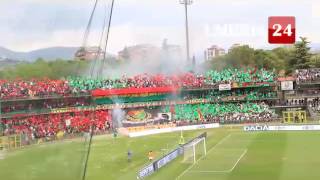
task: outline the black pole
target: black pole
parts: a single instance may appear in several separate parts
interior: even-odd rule
[[[107,51],[107,47],[109,39],[109,35],[111,26],[113,11],[114,5],[114,1],[116,0],[112,0],[111,8],[109,16],[109,20],[107,28],[106,41],[104,42],[106,42],[105,46],[103,59],[102,62],[100,69],[100,71],[99,75],[102,76],[103,71],[106,59]]]
[[[87,43],[88,37],[90,33],[90,29],[92,24],[93,19],[97,6],[99,0],[95,0],[94,6],[91,12],[88,24],[87,25],[84,35],[82,47],[85,48]]]
[[[90,135],[89,144],[86,156],[84,167],[83,173],[82,180],[85,180],[86,178],[87,167],[90,153],[91,149],[92,140],[93,136],[93,132],[94,128],[92,124],[91,128],[91,132]]]

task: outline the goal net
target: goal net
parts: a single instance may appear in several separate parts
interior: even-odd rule
[[[5,157],[5,147],[4,138],[2,137],[0,137],[0,160],[4,159]]]
[[[0,160],[5,159],[6,152],[7,151],[3,149],[2,151],[0,148]]]
[[[198,138],[185,145],[183,148],[184,153],[182,154],[184,155],[183,160],[184,163],[194,163],[200,158],[206,155],[206,141],[205,137],[200,137],[202,138]]]

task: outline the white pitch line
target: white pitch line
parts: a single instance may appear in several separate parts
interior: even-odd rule
[[[201,160],[206,156],[203,156],[200,158],[193,164],[179,175],[176,179],[177,180],[179,179],[193,167]],[[228,135],[221,140],[208,151],[207,150],[207,154],[208,154],[219,145],[231,136],[231,134]]]
[[[232,168],[228,170],[214,171],[189,171],[192,173],[228,173],[232,172],[237,165],[247,152],[248,149],[245,149],[245,150],[238,159],[235,163]]]
[[[247,149],[246,149],[239,158],[236,162],[232,168],[231,170],[230,168],[230,172],[232,172],[237,165],[247,152],[249,150]]]

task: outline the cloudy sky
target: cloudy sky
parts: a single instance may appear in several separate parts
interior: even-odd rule
[[[194,0],[193,4],[189,9],[190,20],[191,52],[196,53],[202,52],[207,47],[214,44],[227,48],[235,43],[248,44],[254,47],[265,48],[270,47],[267,41],[267,21],[269,16],[283,15],[296,17],[297,25],[297,36],[307,36],[312,42],[320,42],[320,0],[267,0],[263,2],[259,0]],[[0,45],[17,51],[27,51],[39,48],[54,46],[81,46],[83,39],[83,35],[94,0],[0,0]],[[143,43],[149,43],[157,45],[161,45],[163,39],[167,38],[169,43],[183,45],[185,41],[184,26],[184,10],[177,0],[115,0],[114,17],[111,29],[109,51],[115,53],[127,46]],[[111,0],[100,0],[89,40],[91,44],[98,43],[98,38],[101,32],[101,25],[103,21],[105,4],[110,5]]]

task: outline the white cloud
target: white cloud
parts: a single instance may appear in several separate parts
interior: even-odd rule
[[[303,24],[299,21],[298,26],[299,35],[307,35],[311,41],[320,41],[320,36],[316,30],[319,29],[320,5],[317,0],[306,0],[301,3],[301,0],[271,0],[267,1],[249,0],[194,0],[194,4],[190,10],[190,25],[191,47],[194,52],[201,51],[210,45],[215,44],[221,45],[227,47],[234,43],[246,43],[256,47],[267,46],[266,33],[266,29],[258,35],[252,36],[237,34],[231,37],[222,35],[213,37],[205,31],[205,24],[213,25],[240,24],[244,23],[251,27],[263,27],[267,24],[263,20],[272,15],[285,14],[292,14],[296,15],[298,20],[304,20]],[[87,22],[88,16],[93,4],[94,0],[0,0],[0,10],[2,13],[0,17],[0,29],[1,45],[16,50],[22,50],[26,51],[39,48],[53,46],[79,46],[82,44],[83,32]],[[177,0],[116,0],[116,9],[112,28],[110,34],[110,41],[109,50],[114,53],[120,50],[126,45],[131,45],[141,43],[149,43],[157,45],[161,45],[163,39],[168,37],[169,43],[179,44],[184,47],[185,37],[183,11]],[[44,11],[43,17],[33,17],[25,10],[38,4],[42,4],[40,12]],[[98,42],[100,31],[97,27],[92,30],[91,42]],[[267,11],[264,7],[275,7]],[[65,19],[56,16],[63,14]],[[56,11],[52,11],[53,4]],[[73,7],[76,11],[71,11]],[[60,13],[59,8],[63,9]],[[53,20],[53,22],[45,22]]]
[[[122,25],[111,27],[108,51],[116,54],[119,50],[123,49],[124,46],[128,46],[143,43],[148,43],[158,45],[160,46],[164,38],[168,38],[172,42],[177,42],[181,43],[181,39],[183,39],[184,35],[180,33],[179,29],[172,27],[158,27],[140,26],[136,26],[132,24],[124,24]],[[17,50],[21,50],[26,51],[44,47],[57,46],[57,45],[70,46],[81,46],[83,41],[83,30],[63,30],[54,32],[49,36],[45,36],[41,38],[28,41],[25,39],[17,39],[8,43],[8,47]],[[97,45],[100,39],[101,31],[95,30],[90,33],[87,45]],[[14,37],[14,33],[10,33],[10,38]]]
[[[312,4],[312,13],[313,17],[318,18],[320,18],[320,2],[316,2]]]

